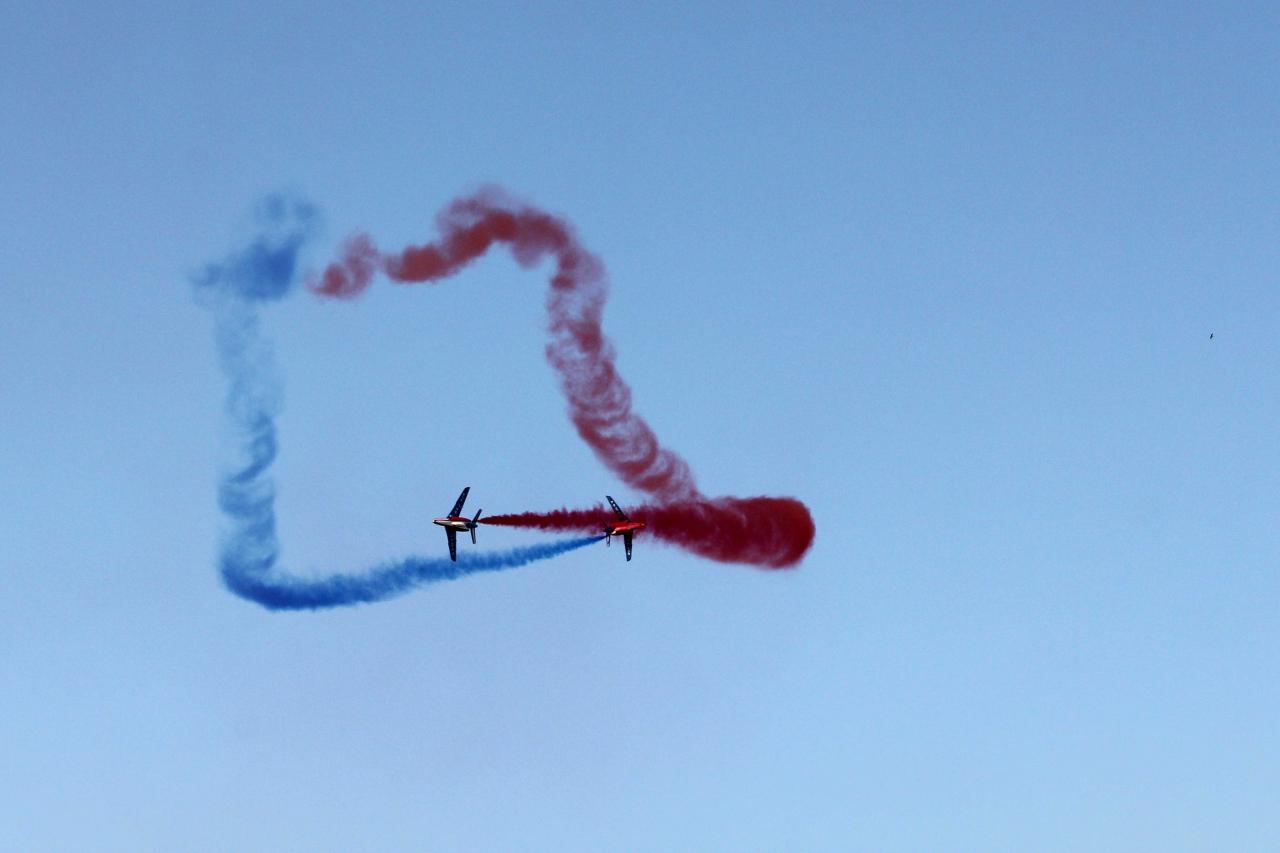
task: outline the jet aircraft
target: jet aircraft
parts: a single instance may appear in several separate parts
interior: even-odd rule
[[[611,540],[614,535],[619,535],[623,537],[627,561],[631,561],[634,532],[646,526],[644,522],[631,521],[611,496],[605,495],[618,520],[604,523],[604,530],[607,546],[611,544]]]
[[[477,510],[474,518],[469,519],[460,515],[461,511],[469,492],[469,486],[464,488],[448,516],[434,519],[433,523],[444,528],[447,538],[450,555],[452,560],[457,561],[457,533],[469,531],[472,543],[476,544],[476,530],[482,510]]]

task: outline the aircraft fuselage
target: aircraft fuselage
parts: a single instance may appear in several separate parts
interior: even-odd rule
[[[450,517],[437,518],[433,520],[433,523],[440,526],[458,531],[465,532],[469,530],[473,523],[471,519],[455,516],[448,516]]]
[[[634,521],[622,521],[606,524],[606,531],[608,535],[620,535],[626,532],[638,530],[646,526],[644,522]]]

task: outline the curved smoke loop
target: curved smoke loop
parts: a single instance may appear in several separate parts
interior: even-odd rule
[[[548,255],[556,262],[547,299],[551,337],[545,354],[561,380],[572,422],[599,459],[626,483],[657,501],[633,510],[652,535],[714,560],[775,568],[795,566],[811,546],[816,528],[805,504],[790,497],[713,498],[702,495],[684,458],[661,446],[649,425],[631,410],[631,391],[615,368],[615,354],[601,327],[607,288],[603,264],[581,245],[566,222],[532,207],[515,204],[494,189],[454,201],[438,216],[439,241],[384,256],[368,235],[359,234],[348,240],[341,258],[307,283],[321,297],[353,298],[365,290],[379,271],[398,283],[436,282],[449,277],[499,243],[508,246],[517,262],[528,269]],[[220,478],[219,504],[228,521],[219,556],[222,579],[232,591],[272,609],[318,608],[382,600],[422,584],[478,572],[514,568],[598,542],[602,508],[490,516],[486,523],[596,534],[569,540],[501,552],[465,553],[456,561],[411,557],[359,573],[308,579],[281,571],[274,508],[275,491],[268,472],[277,452],[275,419],[282,399],[270,347],[260,328],[257,306],[286,297],[296,279],[299,251],[315,229],[316,213],[310,205],[281,196],[267,198],[259,212],[261,234],[247,248],[205,268],[194,280],[199,298],[214,311],[219,362],[230,383],[226,404],[235,455]]]
[[[274,507],[275,487],[268,474],[278,448],[275,421],[281,407],[281,388],[269,342],[261,330],[257,306],[284,298],[295,281],[299,251],[315,229],[316,211],[308,204],[275,195],[262,204],[259,211],[261,234],[246,249],[207,267],[193,279],[199,299],[215,313],[218,361],[229,382],[226,406],[234,457],[225,461],[218,488],[219,505],[228,522],[220,544],[219,567],[223,581],[231,591],[271,609],[313,609],[383,600],[429,582],[453,579],[476,572],[508,569],[545,559],[597,542],[600,537],[593,536],[498,552],[461,554],[458,561],[413,557],[387,563],[357,574],[342,573],[313,579],[290,574],[278,567],[279,551]]]

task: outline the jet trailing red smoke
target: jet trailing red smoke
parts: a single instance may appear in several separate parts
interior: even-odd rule
[[[656,538],[717,561],[749,564],[770,568],[783,568],[795,565],[806,553],[815,535],[814,521],[805,505],[795,499],[771,497],[740,498],[724,497],[666,504],[637,506],[628,510],[628,518],[646,525],[640,535],[650,534]],[[614,517],[606,507],[581,510],[560,509],[548,512],[495,515],[482,519],[480,523],[568,532],[597,533]]]
[[[378,270],[399,283],[427,283],[448,278],[497,244],[507,245],[518,264],[530,269],[548,255],[556,262],[547,297],[550,337],[545,354],[559,376],[574,426],[600,460],[623,481],[659,502],[635,511],[636,519],[650,521],[655,535],[712,559],[771,567],[794,566],[808,549],[814,536],[813,521],[805,505],[791,498],[706,498],[699,493],[690,467],[680,456],[661,446],[649,425],[631,410],[631,391],[616,369],[614,349],[601,330],[607,286],[602,262],[582,246],[566,221],[510,199],[495,189],[452,201],[436,218],[440,236],[434,243],[410,247],[397,254],[381,254],[370,236],[360,233],[347,240],[341,258],[307,283],[318,296],[352,299],[364,291]],[[562,511],[491,517],[487,523],[548,529],[598,530],[605,519],[604,512]]]

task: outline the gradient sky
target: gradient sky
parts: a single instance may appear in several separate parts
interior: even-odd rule
[[[657,5],[504,4],[18,4],[9,5],[0,34],[0,257],[0,459],[0,745],[0,848],[32,850],[811,849],[922,850],[1274,849],[1280,845],[1280,454],[1277,450],[1280,292],[1280,13],[1273,4],[968,4]],[[706,494],[795,494],[814,510],[818,540],[802,566],[784,574],[710,563],[638,537],[634,562],[602,546],[519,570],[430,587],[387,603],[319,613],[273,614],[222,589],[215,568],[221,397],[210,315],[193,301],[188,275],[243,243],[255,201],[282,188],[314,201],[326,220],[307,262],[324,264],[350,230],[367,227],[385,248],[429,238],[440,206],[488,181],[568,217],[611,272],[606,324],[640,412],[693,467]],[[358,304],[321,304],[302,293],[264,313],[285,381],[279,508],[285,565],[299,572],[359,569],[390,557],[444,550],[435,518],[467,483],[487,513],[633,499],[576,439],[543,352],[545,278],[495,254],[437,288],[378,285]],[[480,544],[499,548],[539,540],[534,532],[482,528]]]

